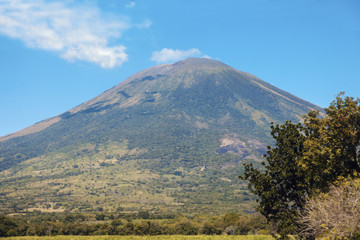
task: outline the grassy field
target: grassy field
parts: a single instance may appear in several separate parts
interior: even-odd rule
[[[236,236],[230,236],[224,235],[214,236],[202,235],[190,236],[176,235],[166,236],[162,235],[160,236],[57,236],[51,237],[47,236],[41,237],[31,237],[27,236],[23,237],[10,237],[5,239],[10,240],[268,240],[273,239],[270,235],[258,235]]]

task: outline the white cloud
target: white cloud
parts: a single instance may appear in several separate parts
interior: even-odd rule
[[[103,17],[98,9],[94,7],[89,7],[82,5],[76,5],[70,1],[55,1],[47,2],[43,0],[2,0],[0,3],[0,34],[23,41],[28,47],[48,50],[56,52],[63,58],[69,61],[73,61],[78,60],[91,62],[99,65],[104,68],[110,68],[121,65],[128,60],[128,56],[125,51],[126,47],[121,44],[114,46],[110,46],[109,41],[121,37],[122,33],[133,26],[128,19],[107,19]],[[142,27],[149,27],[151,23],[150,20],[145,20]]]
[[[156,51],[152,53],[152,55],[151,60],[156,62],[159,63],[165,63],[177,61],[190,57],[200,56],[202,54],[201,53],[198,49],[194,48],[187,50],[172,49],[166,48],[164,48],[160,51]]]
[[[124,6],[127,8],[134,8],[136,4],[134,1],[132,1]]]
[[[102,68],[111,68],[115,66],[120,65],[125,61],[126,61],[128,56],[125,52],[125,46],[111,47],[112,48],[106,47],[98,47],[94,46],[92,47],[86,46],[82,46],[76,49],[70,49],[63,54],[62,57],[70,61],[78,60],[82,60],[91,62],[99,64]]]

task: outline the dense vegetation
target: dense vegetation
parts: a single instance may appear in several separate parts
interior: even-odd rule
[[[358,235],[354,235],[356,231],[360,231],[360,210],[352,207],[359,199],[356,194],[358,187],[343,187],[339,189],[335,186],[341,186],[343,181],[348,181],[347,185],[356,183],[348,179],[358,179],[360,171],[360,99],[356,99],[340,94],[325,111],[326,115],[322,118],[317,111],[311,111],[305,116],[303,124],[295,124],[289,121],[282,125],[273,125],[271,133],[276,142],[275,148],[269,147],[264,164],[266,171],[261,172],[251,164],[245,164],[245,173],[243,179],[249,180],[249,186],[255,194],[259,196],[259,205],[257,210],[266,217],[268,221],[277,225],[277,230],[283,239],[289,234],[297,234],[304,235],[309,238],[322,234],[328,235],[333,237],[358,239]],[[313,206],[309,208],[308,204],[326,201],[330,203],[329,199],[335,202],[341,202],[343,206],[337,214],[331,214],[325,211],[315,214],[321,208]],[[346,223],[345,218],[355,223],[350,232],[350,226],[336,225],[335,222]],[[327,193],[331,189],[330,195],[316,200],[320,193]],[[324,231],[319,230],[315,231],[314,221],[318,223]],[[333,215],[332,221],[326,218]],[[336,192],[342,192],[342,194],[335,195]],[[314,217],[318,216],[314,220],[309,214]],[[354,211],[351,215],[348,211]],[[341,198],[341,196],[350,196]]]
[[[146,236],[112,236],[107,235],[103,236],[53,236],[49,237],[43,236],[39,237],[35,236],[17,237],[10,237],[6,239],[13,240],[70,240],[269,240],[274,239],[269,235],[252,235],[242,236],[220,235],[211,235],[213,236],[205,235],[168,235]]]
[[[94,215],[72,214],[46,214],[38,212],[22,216],[10,217],[0,216],[0,236],[44,236],[67,235],[176,235],[196,235],[200,234],[209,235],[218,235],[222,234],[233,235],[239,235],[269,233],[265,218],[260,215],[249,215],[243,216],[233,213],[229,213],[222,216],[213,217],[197,216],[190,217],[182,216],[168,218],[170,216],[156,216],[148,212],[139,212],[136,214],[107,214],[101,213]]]

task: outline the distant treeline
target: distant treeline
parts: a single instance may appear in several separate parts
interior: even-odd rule
[[[223,216],[207,217],[209,216],[201,216],[191,217],[179,216],[172,219],[150,219],[149,212],[140,212],[132,219],[128,217],[124,218],[122,214],[116,217],[111,214],[101,213],[86,216],[81,214],[61,214],[37,213],[25,216],[8,216],[0,215],[0,237],[13,236],[44,236],[67,235],[172,235],[176,234],[185,235],[196,235],[200,234],[209,235],[218,235],[222,234],[235,235],[245,235],[249,233],[255,234],[260,233],[269,233],[268,227],[264,218],[257,214],[241,216],[235,213],[229,213]]]

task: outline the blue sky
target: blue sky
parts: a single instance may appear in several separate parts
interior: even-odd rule
[[[139,71],[163,63],[169,63],[189,57],[209,57],[223,62],[239,70],[251,73],[272,84],[297,96],[325,108],[340,91],[345,91],[348,96],[360,97],[360,0],[138,0],[50,0],[0,0],[0,135],[8,134],[50,117],[60,114],[94,97]]]

